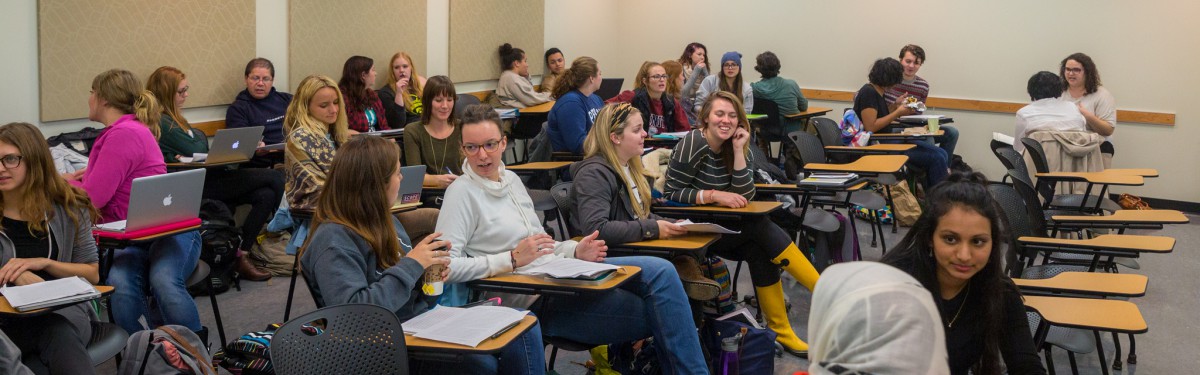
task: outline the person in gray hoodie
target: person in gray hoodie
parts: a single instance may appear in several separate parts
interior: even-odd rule
[[[370,303],[392,310],[403,322],[432,308],[438,298],[422,292],[423,276],[433,266],[442,267],[439,276],[444,280],[449,274],[449,242],[438,239],[440,233],[433,233],[414,246],[401,223],[388,211],[397,198],[402,177],[399,172],[399,147],[393,142],[377,137],[355,137],[345,145],[331,163],[330,172],[318,199],[309,236],[300,255],[302,270],[318,307],[352,303]],[[528,374],[543,374],[545,370],[540,328],[535,325],[500,351],[499,358],[489,355],[468,355],[461,362],[416,363],[417,373]]]
[[[0,232],[0,284],[25,285],[59,278],[80,277],[95,285],[99,280],[98,254],[91,227],[98,214],[84,191],[69,184],[56,173],[45,138],[37,128],[27,123],[11,123],[0,127],[0,203],[3,207],[2,228]],[[52,374],[94,374],[86,349],[91,337],[91,322],[96,316],[89,303],[84,302],[58,309],[53,313],[11,320],[0,320],[0,326],[20,350],[38,359],[32,365],[41,365]]]

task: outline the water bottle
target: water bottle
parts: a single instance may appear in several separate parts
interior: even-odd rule
[[[739,354],[739,346],[741,334],[726,338],[721,340],[721,354],[719,362],[718,375],[737,375],[740,373],[739,366],[740,359]]]

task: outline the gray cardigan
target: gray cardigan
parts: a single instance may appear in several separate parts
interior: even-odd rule
[[[324,223],[310,234],[310,241],[300,260],[305,278],[314,299],[320,307],[352,303],[366,303],[378,305],[394,312],[403,322],[435,305],[436,297],[424,296],[420,290],[424,269],[416,260],[402,256],[397,264],[385,270],[380,270],[370,244],[362,237],[346,226],[334,223]],[[398,220],[393,217],[392,223],[400,240],[403,254],[411,251],[411,241]]]
[[[720,90],[719,81],[721,78],[721,73],[719,72],[705,78],[701,83],[696,93],[693,104],[693,110],[700,116],[700,112],[704,103],[710,95]],[[753,107],[753,89],[747,81],[743,80],[742,91],[743,106],[747,114],[752,113]]]
[[[670,220],[652,213],[645,219],[637,219],[633,212],[632,201],[626,188],[626,184],[613,167],[601,156],[594,156],[571,165],[570,170],[573,181],[571,194],[576,212],[572,216],[572,224],[584,234],[599,230],[599,238],[610,245],[619,245],[625,243],[659,238],[658,220]]]
[[[68,263],[95,264],[99,261],[96,243],[92,233],[92,221],[88,210],[81,210],[76,214],[81,220],[76,224],[72,223],[63,206],[55,205],[52,215],[48,217],[48,227],[53,237],[53,241],[59,252],[56,261]],[[87,341],[91,336],[91,321],[97,319],[94,311],[88,301],[60,309],[54,312],[66,317],[76,329],[80,337]],[[9,260],[15,257],[15,246],[7,235],[0,233],[0,265],[6,264]]]

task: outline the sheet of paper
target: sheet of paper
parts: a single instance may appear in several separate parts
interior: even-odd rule
[[[682,131],[678,132],[670,132],[660,133],[660,135],[675,136],[673,137],[681,138],[685,137],[689,132],[687,131]]]
[[[41,282],[24,286],[12,286],[0,288],[0,292],[7,298],[10,305],[19,309],[23,308],[53,306],[61,303],[78,301],[81,297],[86,299],[99,294],[91,284],[79,277],[69,277]]]
[[[205,161],[207,157],[207,153],[195,153],[190,157],[185,156],[181,156],[177,159],[184,163],[201,163]]]
[[[439,313],[440,320],[435,324],[420,329],[420,333],[414,334],[414,337],[475,347],[485,340],[499,333],[508,327],[522,320],[526,313],[515,309],[499,306],[479,306],[466,309],[454,308],[435,309],[422,315],[439,310],[445,310],[449,313]]]
[[[909,115],[900,117],[901,120],[925,120],[937,118],[938,119],[942,119],[946,117],[943,115],[930,115],[924,114],[922,115]]]
[[[734,231],[717,224],[709,223],[695,223],[690,220],[686,219],[675,223],[685,228],[690,232],[718,233],[721,234],[740,234],[740,231]]]
[[[526,269],[520,270],[518,273],[532,275],[543,275],[558,278],[574,278],[582,276],[593,277],[605,271],[620,269],[615,265],[600,263],[568,258],[555,258],[551,260]]]
[[[124,231],[127,225],[126,225],[128,221],[124,220],[117,221],[101,224],[96,225],[97,228],[104,230],[118,232]]]
[[[1011,146],[1015,143],[1015,138],[1006,134],[1001,133],[997,132],[993,132],[992,135],[993,140],[1005,143]]]

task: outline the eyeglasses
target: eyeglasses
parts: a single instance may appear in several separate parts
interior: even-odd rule
[[[724,63],[723,68],[729,69],[727,68],[737,68],[738,66],[737,64],[733,63],[727,63],[729,64],[725,64]]]
[[[264,77],[252,76],[248,78],[251,81],[257,83],[261,82],[262,83],[269,83],[273,81],[273,77]]]
[[[1069,73],[1073,73],[1078,74],[1083,72],[1084,70],[1081,68],[1065,68],[1065,72]]]
[[[649,79],[658,80],[664,80],[668,78],[668,75],[652,75],[648,77]]]
[[[462,149],[466,154],[471,155],[482,149],[486,152],[493,152],[497,150],[501,142],[500,140],[490,140],[481,145],[471,144],[463,144]]]
[[[177,93],[180,95],[186,94],[190,89],[190,86],[186,86],[181,89],[177,90]]]
[[[21,163],[23,158],[21,155],[15,155],[11,154],[0,157],[0,164],[2,164],[9,169],[18,167]]]

